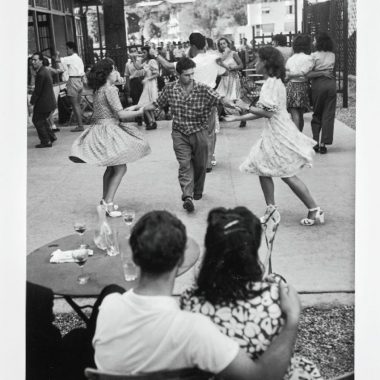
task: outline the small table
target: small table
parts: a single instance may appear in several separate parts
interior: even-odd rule
[[[108,256],[105,252],[96,247],[93,241],[94,231],[87,231],[84,237],[84,242],[94,251],[93,256],[89,256],[88,260],[84,267],[84,272],[90,274],[90,279],[88,283],[81,286],[75,281],[80,273],[80,267],[75,263],[67,263],[53,264],[49,262],[51,253],[57,249],[66,250],[78,249],[80,243],[78,235],[74,234],[52,241],[30,253],[27,257],[27,281],[52,289],[54,294],[63,296],[64,298],[83,320],[87,323],[88,319],[83,312],[81,307],[73,301],[73,298],[80,297],[97,297],[105,286],[112,284],[117,284],[128,290],[136,286],[138,280],[125,282],[121,261],[121,255],[113,256]],[[200,253],[199,245],[192,238],[188,237],[187,245],[184,262],[179,269],[177,276],[181,275],[188,271],[195,264],[199,257]],[[133,255],[128,244],[123,244],[128,254]]]

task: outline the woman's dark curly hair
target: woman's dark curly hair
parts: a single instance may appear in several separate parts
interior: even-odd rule
[[[263,269],[259,259],[258,252],[261,242],[262,227],[258,218],[245,207],[237,207],[233,209],[217,208],[211,210],[208,216],[208,225],[205,240],[205,253],[198,277],[196,294],[214,304],[252,298],[256,295],[246,286],[251,282],[262,281]]]
[[[220,43],[223,39],[226,42],[228,47],[230,48],[231,42],[225,37],[221,37],[217,42],[217,47],[220,53],[221,52],[222,52],[220,45]]]
[[[316,50],[319,51],[333,52],[334,48],[334,43],[332,39],[329,34],[325,32],[320,32],[316,37]]]
[[[311,48],[311,39],[309,35],[305,34],[299,34],[294,38],[293,43],[293,49],[294,53],[300,53],[302,52],[306,54],[310,54]]]
[[[154,59],[154,58],[150,53],[150,47],[148,46],[144,46],[141,48],[142,52],[145,51],[147,52],[147,56],[146,60],[148,61]]]
[[[263,61],[265,70],[270,77],[275,77],[280,79],[284,82],[285,76],[285,64],[283,56],[279,50],[273,47],[269,46],[265,46],[258,50],[258,54],[261,61]]]
[[[96,63],[92,68],[90,72],[87,76],[88,80],[88,85],[95,91],[99,89],[101,87],[106,83],[108,77],[113,70],[113,65],[110,61],[109,59],[105,58]]]

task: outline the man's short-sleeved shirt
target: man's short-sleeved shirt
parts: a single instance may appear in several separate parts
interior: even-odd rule
[[[213,88],[216,86],[216,79],[218,75],[222,75],[226,70],[226,69],[217,64],[216,59],[220,56],[212,51],[209,51],[205,53],[198,53],[192,60],[196,63],[196,67],[194,69],[194,80],[199,81],[197,82],[203,83]]]
[[[156,101],[157,105],[161,108],[170,105],[173,117],[173,122],[172,126],[173,130],[177,130],[186,135],[192,134],[208,128],[208,121],[211,110],[211,107],[215,106],[221,101],[222,97],[210,87],[204,84],[194,81],[193,91],[188,96],[184,91],[179,81],[177,81],[166,85]]]
[[[106,297],[100,307],[93,343],[95,351],[95,362],[98,369],[120,373],[129,374],[186,368],[196,368],[213,373],[218,373],[225,369],[237,356],[239,349],[238,343],[221,333],[213,323],[206,317],[202,315],[180,310],[176,302],[172,297],[162,296],[142,296],[134,293],[133,289],[123,294],[112,294]]]
[[[84,65],[82,60],[76,53],[72,54],[72,55],[64,57],[61,58],[61,62],[62,62],[65,69],[65,71],[67,71],[69,76],[83,76],[84,74]]]

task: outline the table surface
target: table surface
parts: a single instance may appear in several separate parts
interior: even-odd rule
[[[80,272],[80,267],[75,263],[67,263],[53,264],[49,262],[51,253],[57,249],[66,250],[70,250],[78,248],[80,241],[79,236],[75,234],[66,236],[51,242],[35,250],[27,256],[27,281],[52,289],[53,293],[58,295],[74,297],[91,297],[98,296],[103,288],[107,285],[112,284],[117,284],[123,287],[127,290],[135,286],[138,280],[127,282],[124,278],[120,254],[116,256],[108,256],[105,252],[96,247],[93,241],[94,231],[87,231],[84,236],[84,242],[89,245],[94,252],[93,256],[90,255],[84,267],[84,273],[90,274],[90,279],[88,283],[84,285],[77,284],[76,280]],[[195,264],[199,257],[200,253],[199,245],[192,238],[188,237],[184,263],[179,269],[177,276],[181,275],[188,271]],[[131,255],[131,250],[127,241],[120,247],[128,252],[126,253]],[[126,238],[120,236],[119,241]]]

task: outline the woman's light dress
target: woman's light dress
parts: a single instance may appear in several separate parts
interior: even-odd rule
[[[137,128],[129,124],[120,122],[117,113],[123,109],[118,94],[118,89],[111,84],[107,83],[94,93],[94,105],[93,124],[87,129],[74,141],[71,151],[70,159],[75,162],[83,162],[100,166],[112,166],[129,163],[137,160],[149,154],[151,151],[150,147],[143,135]]]
[[[143,91],[139,100],[138,105],[140,106],[144,106],[154,101],[158,98],[158,93],[157,78],[150,80],[146,80],[144,83]],[[148,63],[144,63],[143,65],[145,72],[144,79],[148,79],[154,75],[158,74],[159,70],[158,64],[156,60],[152,59]]]
[[[256,106],[264,110],[274,112],[272,117],[266,119],[264,128],[261,137],[252,148],[248,156],[240,166],[241,172],[252,173],[260,176],[273,177],[290,177],[295,175],[305,166],[312,166],[313,157],[315,153],[312,147],[317,143],[299,131],[293,122],[286,108],[286,89],[281,79],[270,77],[265,81],[262,87],[259,100]]]
[[[236,100],[240,98],[240,91],[241,87],[240,84],[240,80],[238,71],[234,70],[228,72],[228,75],[221,76],[221,79],[216,90],[220,95],[225,97],[231,100]],[[233,56],[234,52],[230,51],[230,53],[223,59],[223,63],[231,67],[237,67],[237,64]]]

